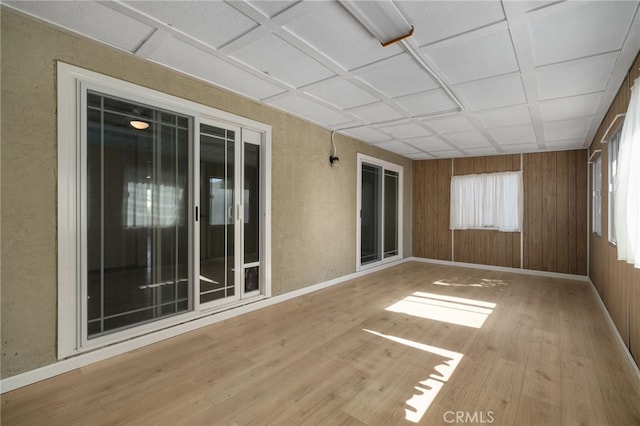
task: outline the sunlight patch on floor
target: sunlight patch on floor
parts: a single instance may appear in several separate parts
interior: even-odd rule
[[[426,379],[419,382],[414,388],[416,392],[412,396],[406,403],[410,408],[405,410],[405,419],[414,423],[419,423],[422,418],[427,411],[437,395],[444,385],[450,378],[462,359],[464,354],[437,347],[394,336],[385,334],[370,330],[364,329],[368,333],[420,350],[440,356],[444,358],[443,362],[433,367],[437,374],[432,374]]]
[[[481,328],[487,318],[492,312],[496,304],[488,302],[422,292],[416,292],[384,309],[387,311],[406,314],[417,317],[459,325],[476,328]]]
[[[478,281],[469,282],[465,283],[458,279],[443,279],[434,281],[433,284],[437,285],[455,287],[482,287],[484,288],[491,287],[505,286],[509,284],[503,280],[497,279],[481,279]]]

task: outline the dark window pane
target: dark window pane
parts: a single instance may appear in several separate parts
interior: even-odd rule
[[[190,303],[182,303],[188,294],[188,223],[186,219],[188,196],[188,133],[170,125],[151,125],[147,130],[139,130],[130,126],[129,121],[122,113],[151,117],[160,116],[161,112],[145,106],[104,96],[105,110],[88,109],[87,128],[88,139],[87,156],[87,281],[89,332],[89,338],[187,310]]]

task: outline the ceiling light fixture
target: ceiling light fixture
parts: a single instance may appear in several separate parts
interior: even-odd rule
[[[130,123],[131,126],[136,129],[141,130],[147,129],[149,127],[149,123],[142,121],[135,120],[131,120]]]
[[[339,0],[342,6],[350,13],[385,47],[398,42],[413,35],[414,28],[393,2],[389,0],[375,1],[355,1]]]
[[[408,39],[414,32],[413,26],[392,0],[361,1],[353,0],[338,0],[341,5],[373,35],[384,47],[397,42],[407,54],[411,56],[414,61],[435,80],[461,111],[465,109],[464,105],[447,84],[432,68],[427,62],[415,39]]]

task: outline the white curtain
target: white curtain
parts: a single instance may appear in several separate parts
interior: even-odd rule
[[[618,155],[618,169],[615,194],[615,223],[617,242],[618,259],[634,264],[636,268],[640,268],[640,216],[640,78],[635,80],[628,109],[625,118],[622,130]]]
[[[451,190],[450,229],[480,229],[493,228],[505,232],[518,232],[522,230],[523,207],[523,188],[522,171],[510,172],[456,176],[452,176]]]

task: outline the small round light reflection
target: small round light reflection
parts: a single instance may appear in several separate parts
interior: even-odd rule
[[[149,127],[149,123],[142,121],[132,120],[131,122],[130,120],[130,125],[134,128],[139,130],[143,130],[148,128]]]

